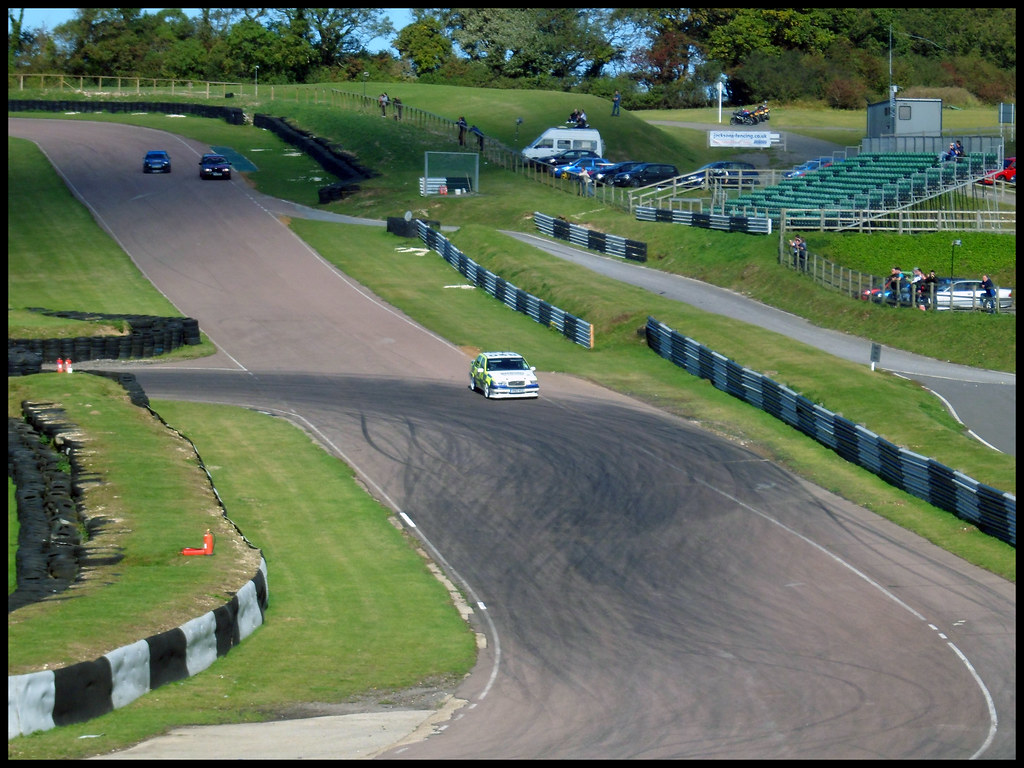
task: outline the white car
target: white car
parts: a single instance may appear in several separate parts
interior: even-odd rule
[[[989,309],[980,280],[953,280],[952,305],[953,310]],[[949,310],[951,306],[951,299],[948,279],[940,281],[936,287],[935,296],[935,309],[940,310]],[[997,288],[999,311],[1005,311],[1013,308],[1013,293],[1011,288]]]
[[[539,386],[534,367],[530,366],[522,356],[515,352],[483,352],[474,359],[470,367],[470,389],[481,391],[486,398],[535,398],[539,396]]]

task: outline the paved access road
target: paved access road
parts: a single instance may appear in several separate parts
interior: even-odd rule
[[[659,271],[617,258],[597,254],[539,235],[508,231],[507,235],[540,248],[555,256],[584,266],[608,277],[635,285],[667,298],[682,302],[707,312],[723,315],[778,333],[846,360],[870,366],[871,341],[815,326],[802,318],[766,305],[734,292],[692,279]],[[997,450],[1015,455],[1015,374],[967,367],[883,346],[878,368],[918,381],[937,394],[976,437]]]
[[[32,137],[146,275],[183,313],[197,318],[221,352],[190,363],[141,365],[134,369],[150,397],[239,404],[281,414],[308,430],[331,452],[345,459],[463,589],[486,644],[474,673],[452,694],[466,703],[423,739],[399,740],[401,725],[391,719],[388,739],[366,740],[368,721],[351,721],[352,741],[330,739],[343,724],[336,719],[275,725],[276,748],[230,727],[159,738],[139,747],[149,757],[166,757],[227,751],[234,757],[366,756],[394,737],[383,758],[1015,758],[1015,587],[681,419],[573,378],[541,371],[543,394],[536,402],[489,402],[467,388],[470,355],[415,324],[317,257],[238,179],[217,185],[189,175],[145,176],[120,161],[158,144],[188,156],[196,144],[124,125],[10,118],[9,135]]]

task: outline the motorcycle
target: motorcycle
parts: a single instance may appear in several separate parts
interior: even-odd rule
[[[733,125],[738,125],[742,124],[749,125],[754,125],[759,122],[753,112],[743,109],[741,109],[734,112],[730,119],[730,123]]]

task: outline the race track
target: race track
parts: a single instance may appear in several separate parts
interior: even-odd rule
[[[394,508],[465,591],[477,613],[473,621],[489,640],[476,671],[455,694],[469,701],[444,728],[423,741],[395,746],[385,758],[1015,758],[1015,587],[695,426],[585,382],[541,371],[542,395],[537,401],[489,402],[466,388],[469,355],[411,322],[322,260],[287,229],[240,177],[226,183],[201,182],[192,172],[152,177],[123,162],[160,143],[187,167],[202,145],[126,125],[9,118],[9,134],[36,140],[75,191],[159,289],[219,346],[217,356],[192,363],[144,365],[135,372],[150,397],[241,404],[280,413],[308,429],[355,468],[371,490]]]

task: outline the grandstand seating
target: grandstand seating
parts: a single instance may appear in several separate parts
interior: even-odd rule
[[[793,179],[787,179],[775,185],[743,194],[725,202],[725,213],[776,217],[785,209],[886,210],[906,206],[942,192],[956,185],[980,178],[998,167],[998,158],[993,154],[972,153],[957,161],[944,161],[931,153],[863,153]]]

